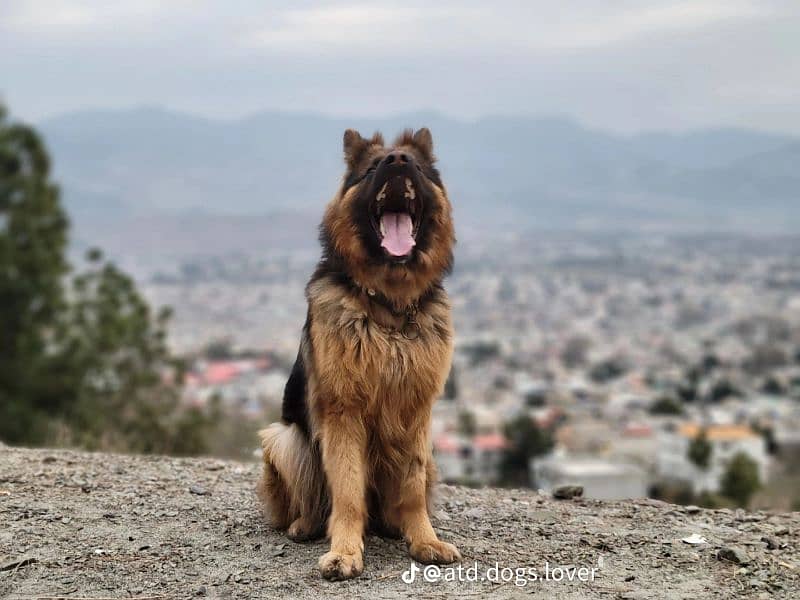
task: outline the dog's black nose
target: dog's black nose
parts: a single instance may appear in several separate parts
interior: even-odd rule
[[[391,151],[383,160],[384,165],[404,166],[408,164],[412,161],[411,156],[406,153],[399,150]]]

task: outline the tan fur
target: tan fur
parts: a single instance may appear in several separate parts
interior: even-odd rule
[[[312,529],[323,524],[331,498],[327,529],[332,549],[319,560],[323,576],[340,580],[358,575],[363,568],[363,535],[369,518],[405,536],[412,556],[420,561],[446,563],[461,559],[455,547],[438,540],[429,520],[428,501],[436,475],[429,436],[432,403],[441,394],[451,363],[453,335],[449,302],[442,288],[433,288],[448,267],[454,238],[450,205],[444,189],[435,187],[435,201],[430,219],[431,243],[411,269],[370,262],[351,217],[351,203],[357,188],[351,188],[345,195],[340,192],[328,206],[323,222],[337,254],[344,259],[349,276],[362,286],[380,292],[400,309],[428,293],[432,295],[415,316],[420,328],[418,339],[408,340],[400,332],[405,319],[371,301],[367,294],[343,287],[327,276],[312,281],[307,288],[310,323],[305,363],[312,439],[310,444],[294,425],[274,424],[261,432],[265,466],[261,489],[276,527],[289,528],[300,518],[300,529]],[[358,160],[366,160],[377,137],[368,143],[346,133],[344,149]],[[413,137],[403,136],[403,143],[413,143]],[[313,445],[318,443],[321,453],[315,453]],[[323,510],[313,503],[323,501]]]

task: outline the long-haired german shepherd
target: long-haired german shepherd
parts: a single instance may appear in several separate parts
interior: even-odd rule
[[[429,519],[429,500],[436,474],[429,437],[432,404],[442,391],[451,363],[453,334],[449,302],[441,282],[452,266],[454,238],[450,203],[434,162],[431,132],[427,128],[405,131],[387,148],[379,132],[367,140],[352,129],[344,133],[346,172],[340,189],[328,206],[319,231],[324,254],[306,288],[308,311],[296,361],[284,392],[282,421],[260,431],[265,465],[258,492],[274,525],[296,541],[319,538],[327,531],[332,548],[318,560],[322,576],[334,580],[352,578],[363,572],[364,528],[406,538],[412,558],[425,563],[449,563],[462,559],[456,547],[438,539]]]

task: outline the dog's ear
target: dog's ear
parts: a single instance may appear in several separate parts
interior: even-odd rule
[[[434,162],[435,158],[433,152],[433,142],[431,132],[426,126],[416,131],[413,136],[413,142],[419,151],[423,153],[426,159],[430,162]]]
[[[353,129],[348,129],[344,132],[343,139],[343,146],[345,162],[351,167],[356,163],[366,147],[368,143],[361,135],[359,132]]]
[[[344,132],[343,141],[343,147],[345,160],[348,166],[352,168],[356,166],[366,150],[372,145],[378,145],[382,146],[384,142],[382,135],[378,132],[374,133],[371,139],[364,139],[359,132],[353,129],[348,129]]]

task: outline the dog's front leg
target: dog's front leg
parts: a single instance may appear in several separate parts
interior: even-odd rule
[[[332,508],[327,530],[331,541],[331,550],[320,558],[319,565],[322,574],[326,579],[341,580],[356,577],[363,571],[363,539],[366,516],[365,482],[366,474],[366,433],[360,415],[349,411],[331,411],[326,415],[322,428],[321,442],[323,464],[332,498]]]
[[[422,563],[447,564],[462,560],[457,548],[452,544],[439,540],[432,526],[427,508],[428,478],[436,471],[428,468],[433,459],[427,448],[427,438],[419,437],[415,455],[411,460],[406,475],[399,488],[398,522],[400,530],[409,545],[409,550],[411,557]]]

